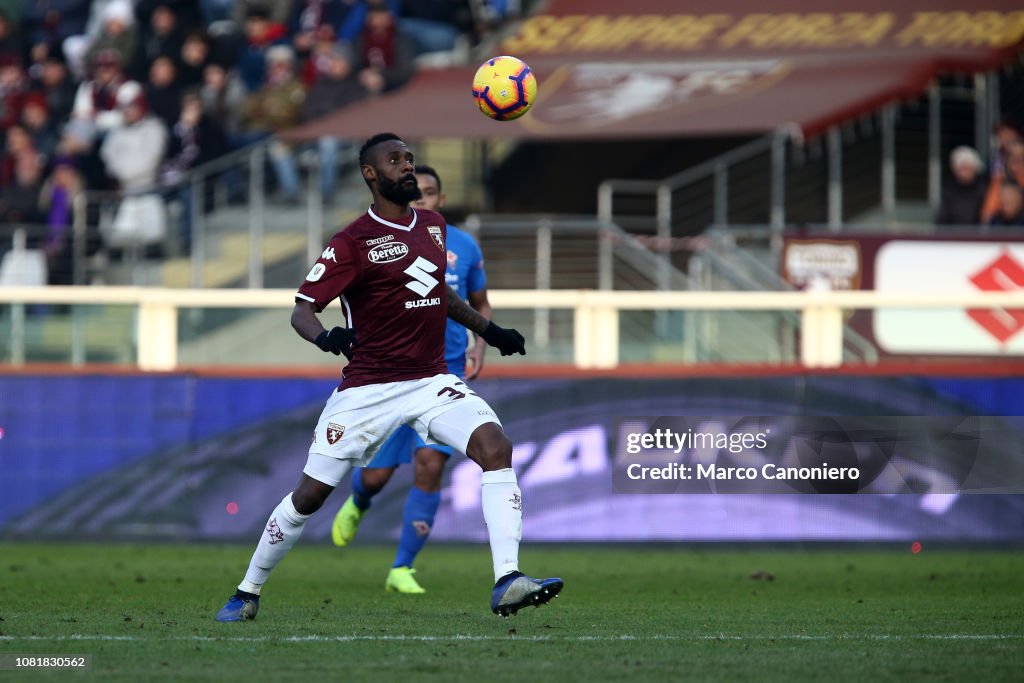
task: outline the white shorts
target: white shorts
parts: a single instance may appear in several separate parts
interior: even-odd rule
[[[337,486],[351,467],[363,466],[370,462],[390,435],[403,424],[410,425],[426,443],[442,443],[465,453],[472,433],[483,424],[491,422],[501,424],[491,407],[454,374],[444,374],[422,379],[361,386],[334,392],[328,400],[316,427],[304,473],[328,485]]]

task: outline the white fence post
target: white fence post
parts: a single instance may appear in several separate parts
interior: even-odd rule
[[[574,364],[581,369],[613,368],[617,366],[619,353],[619,310],[610,304],[602,303],[599,294],[596,298],[589,296],[577,304],[574,310]]]
[[[809,303],[802,310],[801,341],[801,363],[807,367],[838,367],[842,365],[842,338],[843,322],[842,309],[835,305],[822,301]]]
[[[619,361],[619,310],[611,306],[603,305],[594,308],[593,321],[594,325],[593,368],[613,368],[617,366]]]
[[[579,368],[585,369],[593,367],[593,336],[595,332],[593,320],[594,311],[590,306],[581,303],[574,311],[573,353],[574,364]]]
[[[173,370],[177,364],[177,306],[174,302],[144,298],[139,303],[137,318],[137,363],[141,370]]]

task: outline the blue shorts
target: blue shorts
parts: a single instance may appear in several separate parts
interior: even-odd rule
[[[407,425],[401,425],[381,447],[373,460],[365,467],[374,468],[381,468],[394,467],[411,463],[414,450],[427,445],[419,436],[413,428]],[[430,447],[439,451],[450,457],[455,450],[451,447],[439,444],[430,444]]]

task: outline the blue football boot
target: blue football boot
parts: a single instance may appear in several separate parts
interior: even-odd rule
[[[258,611],[259,603],[259,596],[250,594],[241,595],[236,592],[217,613],[215,619],[219,622],[235,622],[255,619]]]
[[[538,607],[549,602],[553,598],[557,597],[564,585],[562,579],[558,578],[536,579],[527,576],[521,572],[516,571],[503,576],[495,585],[492,595],[491,608],[494,613],[504,617],[515,614],[519,610],[528,606]]]

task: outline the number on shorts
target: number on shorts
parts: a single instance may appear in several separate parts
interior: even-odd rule
[[[446,393],[451,395],[454,400],[465,398],[466,394],[451,387],[445,387],[437,393],[438,398]]]

